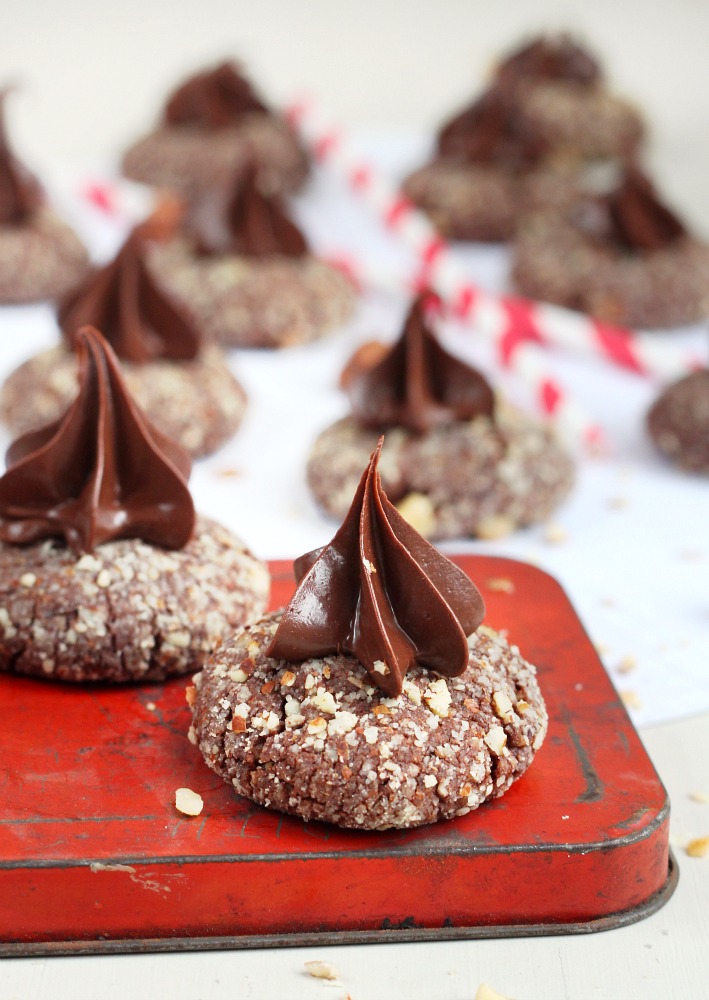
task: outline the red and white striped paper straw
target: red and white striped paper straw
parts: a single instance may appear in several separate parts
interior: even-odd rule
[[[433,286],[459,316],[470,319],[486,334],[505,338],[505,352],[510,365],[516,352],[524,342],[571,350],[586,356],[601,358],[642,375],[651,375],[668,381],[697,367],[700,359],[685,349],[659,342],[649,343],[630,330],[605,324],[586,316],[561,307],[508,296],[495,296],[475,286],[463,271],[446,241],[437,233],[426,216],[367,163],[354,154],[342,130],[331,125],[312,100],[300,100],[287,108],[288,118],[319,161],[332,165],[345,177],[352,189],[367,200],[387,227],[405,240],[417,253],[420,263],[419,283]],[[500,303],[509,320],[502,330],[481,329],[482,306],[492,301]]]

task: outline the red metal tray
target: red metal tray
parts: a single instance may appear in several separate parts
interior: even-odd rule
[[[14,955],[242,947],[581,932],[629,923],[656,909],[672,894],[677,873],[668,848],[669,805],[666,794],[578,618],[556,580],[535,567],[506,559],[467,555],[456,560],[481,588],[488,606],[487,624],[503,629],[537,667],[551,717],[548,737],[531,770],[503,797],[462,818],[406,832],[349,832],[319,823],[308,824],[239,800],[206,766],[185,735],[189,722],[182,679],[160,686],[118,688],[74,687],[1,675],[2,739],[0,762],[0,955]],[[190,820],[174,810],[174,790],[188,785],[204,797],[204,814]],[[273,606],[282,605],[292,590],[291,563],[273,562]]]

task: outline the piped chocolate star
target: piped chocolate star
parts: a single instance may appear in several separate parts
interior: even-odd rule
[[[75,335],[79,360],[79,394],[60,420],[17,439],[7,452],[8,469],[0,479],[0,540],[21,545],[43,538],[62,537],[76,553],[91,551],[107,540],[134,537],[168,549],[182,548],[192,535],[196,515],[187,485],[191,462],[186,452],[149,422],[127,392],[116,356],[99,332],[86,326]]]
[[[295,561],[300,586],[284,611],[268,652],[270,657],[295,661],[336,653],[352,654],[361,663],[373,683],[389,696],[399,696],[406,672],[416,663],[445,676],[459,676],[468,664],[467,636],[481,624],[485,611],[483,599],[470,579],[411,527],[388,500],[382,488],[378,468],[383,439],[380,440],[362,477],[346,518],[330,544]]]
[[[373,353],[366,344],[347,365],[343,386],[349,398],[353,418],[362,426],[379,429],[395,426],[404,427],[416,433],[423,433],[438,425],[485,415],[492,416],[494,411],[494,393],[484,377],[477,371],[444,350],[427,324],[424,310],[431,293],[422,293],[415,300],[406,318],[401,335],[392,348],[382,358],[367,362]]]
[[[92,273],[63,303],[59,312],[59,323],[66,340],[71,347],[78,327],[88,325],[98,328],[121,360],[141,364],[160,358],[181,361],[193,360],[200,350],[200,334],[195,324],[185,311],[177,306],[152,276],[146,261],[147,244],[144,224],[132,232],[112,262]]]
[[[25,222],[43,202],[43,194],[41,186],[33,174],[15,157],[9,142],[5,119],[5,102],[11,87],[0,91],[0,224],[15,225]]]
[[[168,99],[164,114],[165,122],[170,125],[184,125],[197,126],[210,130],[217,130],[234,124],[251,112],[268,113],[267,107],[256,94],[251,85],[241,74],[234,63],[226,61],[209,70],[195,74],[178,87]]]
[[[267,195],[260,190],[255,164],[250,164],[223,185],[216,184],[197,199],[188,213],[186,221],[187,234],[194,240],[196,251],[203,255],[233,254],[259,258],[276,256],[301,257],[308,253],[308,244],[300,230],[288,216],[280,198],[274,195]]]

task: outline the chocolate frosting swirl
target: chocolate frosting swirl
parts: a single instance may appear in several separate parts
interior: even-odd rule
[[[164,115],[165,122],[170,125],[186,125],[197,126],[210,130],[216,130],[233,125],[249,113],[269,113],[268,109],[254,91],[251,85],[241,74],[234,63],[226,61],[211,69],[198,73],[188,79],[171,94],[166,104]]]
[[[99,328],[120,359],[140,365],[159,358],[181,361],[193,360],[200,351],[200,333],[186,312],[179,308],[161,288],[150,272],[146,260],[146,243],[141,226],[132,232],[113,261],[92,273],[62,304],[58,319],[66,341],[72,345],[78,327],[89,325]]]
[[[619,184],[609,192],[583,204],[577,217],[580,227],[593,239],[604,245],[610,244],[623,250],[646,252],[662,249],[687,235],[686,229],[678,217],[658,199],[654,186],[646,175],[636,166],[628,166]]]
[[[497,68],[496,77],[501,83],[516,85],[523,81],[535,80],[540,81],[558,81],[572,83],[590,87],[601,82],[602,78],[601,68],[593,56],[575,42],[569,35],[563,33],[558,35],[541,36],[522,46],[505,59]]]
[[[251,164],[227,184],[215,186],[201,195],[188,212],[186,223],[187,232],[194,241],[196,251],[203,255],[233,254],[254,257],[286,256],[299,257],[309,253],[307,241],[299,229],[286,213],[280,198],[273,195],[267,196],[259,188],[256,166]]]
[[[466,163],[505,166],[516,170],[536,165],[548,151],[548,143],[526,123],[511,92],[500,87],[492,87],[473,103],[443,126],[438,135],[438,155],[443,158],[454,158]]]
[[[422,293],[415,300],[409,312],[399,339],[383,358],[367,363],[365,352],[358,352],[347,366],[343,386],[349,398],[353,418],[363,426],[378,429],[395,426],[404,427],[416,433],[424,433],[434,426],[484,415],[492,416],[494,411],[494,393],[481,374],[444,350],[426,323],[425,304],[431,293]]]
[[[5,101],[11,88],[0,90],[0,224],[16,225],[25,222],[43,202],[43,194],[41,186],[33,174],[14,156],[8,139],[5,118]]]
[[[62,537],[76,553],[85,552],[110,539],[135,537],[165,548],[181,548],[190,540],[196,516],[187,484],[191,463],[186,451],[151,425],[128,394],[115,354],[100,334],[89,326],[79,330],[76,337],[80,368],[78,396],[60,420],[16,439],[7,452],[8,469],[0,479],[0,540],[21,545],[43,538]]]
[[[459,676],[468,664],[467,636],[481,624],[485,611],[483,598],[468,577],[414,530],[389,501],[381,487],[378,464],[384,439],[380,439],[360,482],[348,514],[330,544],[298,560],[299,586],[284,612],[267,654],[271,657],[295,661],[336,653],[349,653],[358,659],[374,684],[390,697],[400,695],[406,671],[416,663],[445,676]]]

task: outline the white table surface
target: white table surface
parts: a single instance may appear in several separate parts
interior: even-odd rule
[[[654,454],[643,433],[642,417],[657,387],[626,373],[553,355],[548,365],[606,429],[611,449],[602,459],[579,456],[578,487],[552,520],[565,536],[563,543],[550,543],[544,525],[495,543],[462,543],[452,548],[495,553],[534,561],[560,579],[600,651],[611,675],[631,703],[630,710],[672,801],[672,834],[680,870],[679,888],[658,913],[632,926],[598,934],[573,937],[132,956],[5,960],[0,963],[0,1000],[89,997],[95,1000],[168,996],[173,1000],[215,1000],[222,997],[357,1000],[472,1000],[481,981],[515,1000],[709,998],[709,858],[689,858],[683,848],[690,839],[709,835],[709,805],[690,798],[691,793],[709,793],[709,561],[709,482],[674,472]],[[247,419],[234,441],[194,470],[192,484],[198,507],[235,528],[262,557],[291,557],[328,540],[336,527],[317,514],[302,480],[303,462],[313,435],[346,409],[334,385],[338,370],[356,343],[376,335],[393,338],[405,304],[402,296],[369,293],[349,327],[321,344],[277,354],[235,352],[230,361],[251,395]],[[344,247],[379,254],[385,271],[397,253],[377,243],[373,221],[329,178],[320,177],[297,207],[316,245],[330,251]],[[57,336],[49,308],[27,307],[0,312],[0,377]],[[67,195],[63,203],[100,258],[108,255],[124,224],[100,220]],[[469,256],[472,273],[493,285],[503,280],[505,260],[497,251]],[[489,366],[491,357],[468,333],[450,328],[445,337],[463,355]],[[304,971],[305,960],[324,959],[340,970],[337,983],[311,979]],[[691,330],[679,335],[698,345],[706,332]],[[325,205],[329,224],[319,228],[318,216]],[[277,430],[285,425],[291,429],[286,443]],[[505,379],[506,391],[518,392],[515,382]],[[619,672],[630,661],[634,669]]]

